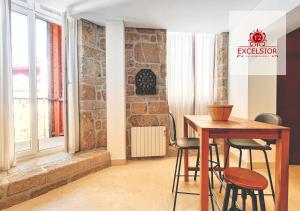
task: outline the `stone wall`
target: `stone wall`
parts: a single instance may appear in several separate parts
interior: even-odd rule
[[[78,25],[79,35],[79,78],[80,122],[80,151],[101,147],[106,147],[107,141],[106,121],[107,117],[106,108],[106,81],[105,74],[106,76],[105,51],[105,28],[84,20],[80,20]]]
[[[227,104],[228,102],[228,51],[229,33],[225,32],[220,34],[216,35],[216,50],[215,48],[216,55],[215,53],[216,58],[215,66],[215,70],[214,95],[214,102],[218,104]]]
[[[127,128],[127,134],[126,139],[127,145],[127,158],[131,158],[131,143],[130,139],[131,135],[130,132],[131,127],[142,126],[168,126],[167,114],[169,110],[167,101],[166,90],[166,32],[167,31],[156,29],[125,28],[125,54],[126,68],[125,66],[126,74],[126,106]],[[135,76],[141,68],[151,68],[155,74],[157,79],[157,95],[136,95],[135,88]]]

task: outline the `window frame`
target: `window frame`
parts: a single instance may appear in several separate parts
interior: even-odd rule
[[[52,18],[49,12],[45,14],[41,13],[41,10],[37,11],[34,10],[34,4],[33,0],[27,0],[28,3],[18,0],[13,0],[11,7],[11,11],[27,16],[28,20],[28,50],[29,78],[30,106],[30,121],[31,145],[31,149],[26,151],[18,152],[15,151],[16,159],[18,161],[42,156],[58,152],[65,151],[67,144],[67,132],[66,128],[67,124],[66,119],[66,112],[65,108],[66,106],[65,83],[65,74],[62,70],[63,91],[64,95],[64,134],[64,146],[40,150],[39,148],[38,129],[38,120],[37,122],[38,115],[37,110],[38,102],[37,97],[36,68],[35,70],[36,62],[36,19],[40,19],[49,22],[60,25],[62,28],[62,16],[60,16],[61,21],[56,17],[58,17],[55,13]],[[62,54],[63,56],[63,48],[62,50]],[[63,64],[62,66],[64,71]],[[63,36],[62,39],[63,42]]]

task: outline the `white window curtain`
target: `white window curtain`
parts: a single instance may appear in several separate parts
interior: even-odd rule
[[[208,114],[207,106],[213,103],[214,83],[214,72],[215,56],[214,58],[215,52],[215,34],[195,34],[195,109],[194,114]]]
[[[11,48],[10,25],[10,0],[1,0],[0,3],[0,170],[5,170],[10,168],[14,163],[15,158],[14,153],[14,142],[13,119],[13,113],[12,90],[12,79]]]
[[[215,34],[204,34],[182,33],[169,32],[167,35],[167,65],[168,73],[167,77],[168,95],[168,100],[170,111],[175,117],[177,133],[178,137],[183,136],[183,116],[187,114],[207,114],[207,105],[213,102],[214,63]]]
[[[171,32],[167,34],[167,66],[168,72],[167,77],[168,97],[168,101],[170,112],[174,115],[176,123],[176,128],[177,136],[179,137],[183,135],[183,115],[189,114],[193,114],[194,106],[194,50],[193,45],[194,41],[194,37],[192,33],[181,33]]]
[[[67,151],[70,153],[74,153],[79,150],[79,108],[78,85],[78,52],[77,48],[78,42],[78,38],[77,19],[68,16],[66,12],[64,15],[63,31],[64,29],[64,54],[66,82],[67,121]]]

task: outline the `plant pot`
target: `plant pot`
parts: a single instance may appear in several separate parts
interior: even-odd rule
[[[224,121],[228,120],[232,110],[233,106],[234,105],[208,105],[208,111],[212,120],[217,121]]]

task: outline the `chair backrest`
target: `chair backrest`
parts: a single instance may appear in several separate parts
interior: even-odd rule
[[[169,125],[170,139],[170,143],[171,145],[176,144],[176,127],[175,120],[174,116],[170,113],[168,115],[169,121]]]
[[[256,116],[255,121],[271,124],[277,125],[281,125],[282,123],[282,118],[279,116],[275,114],[269,113],[263,113]],[[275,143],[276,140],[263,139],[268,145],[272,144],[276,144]]]

